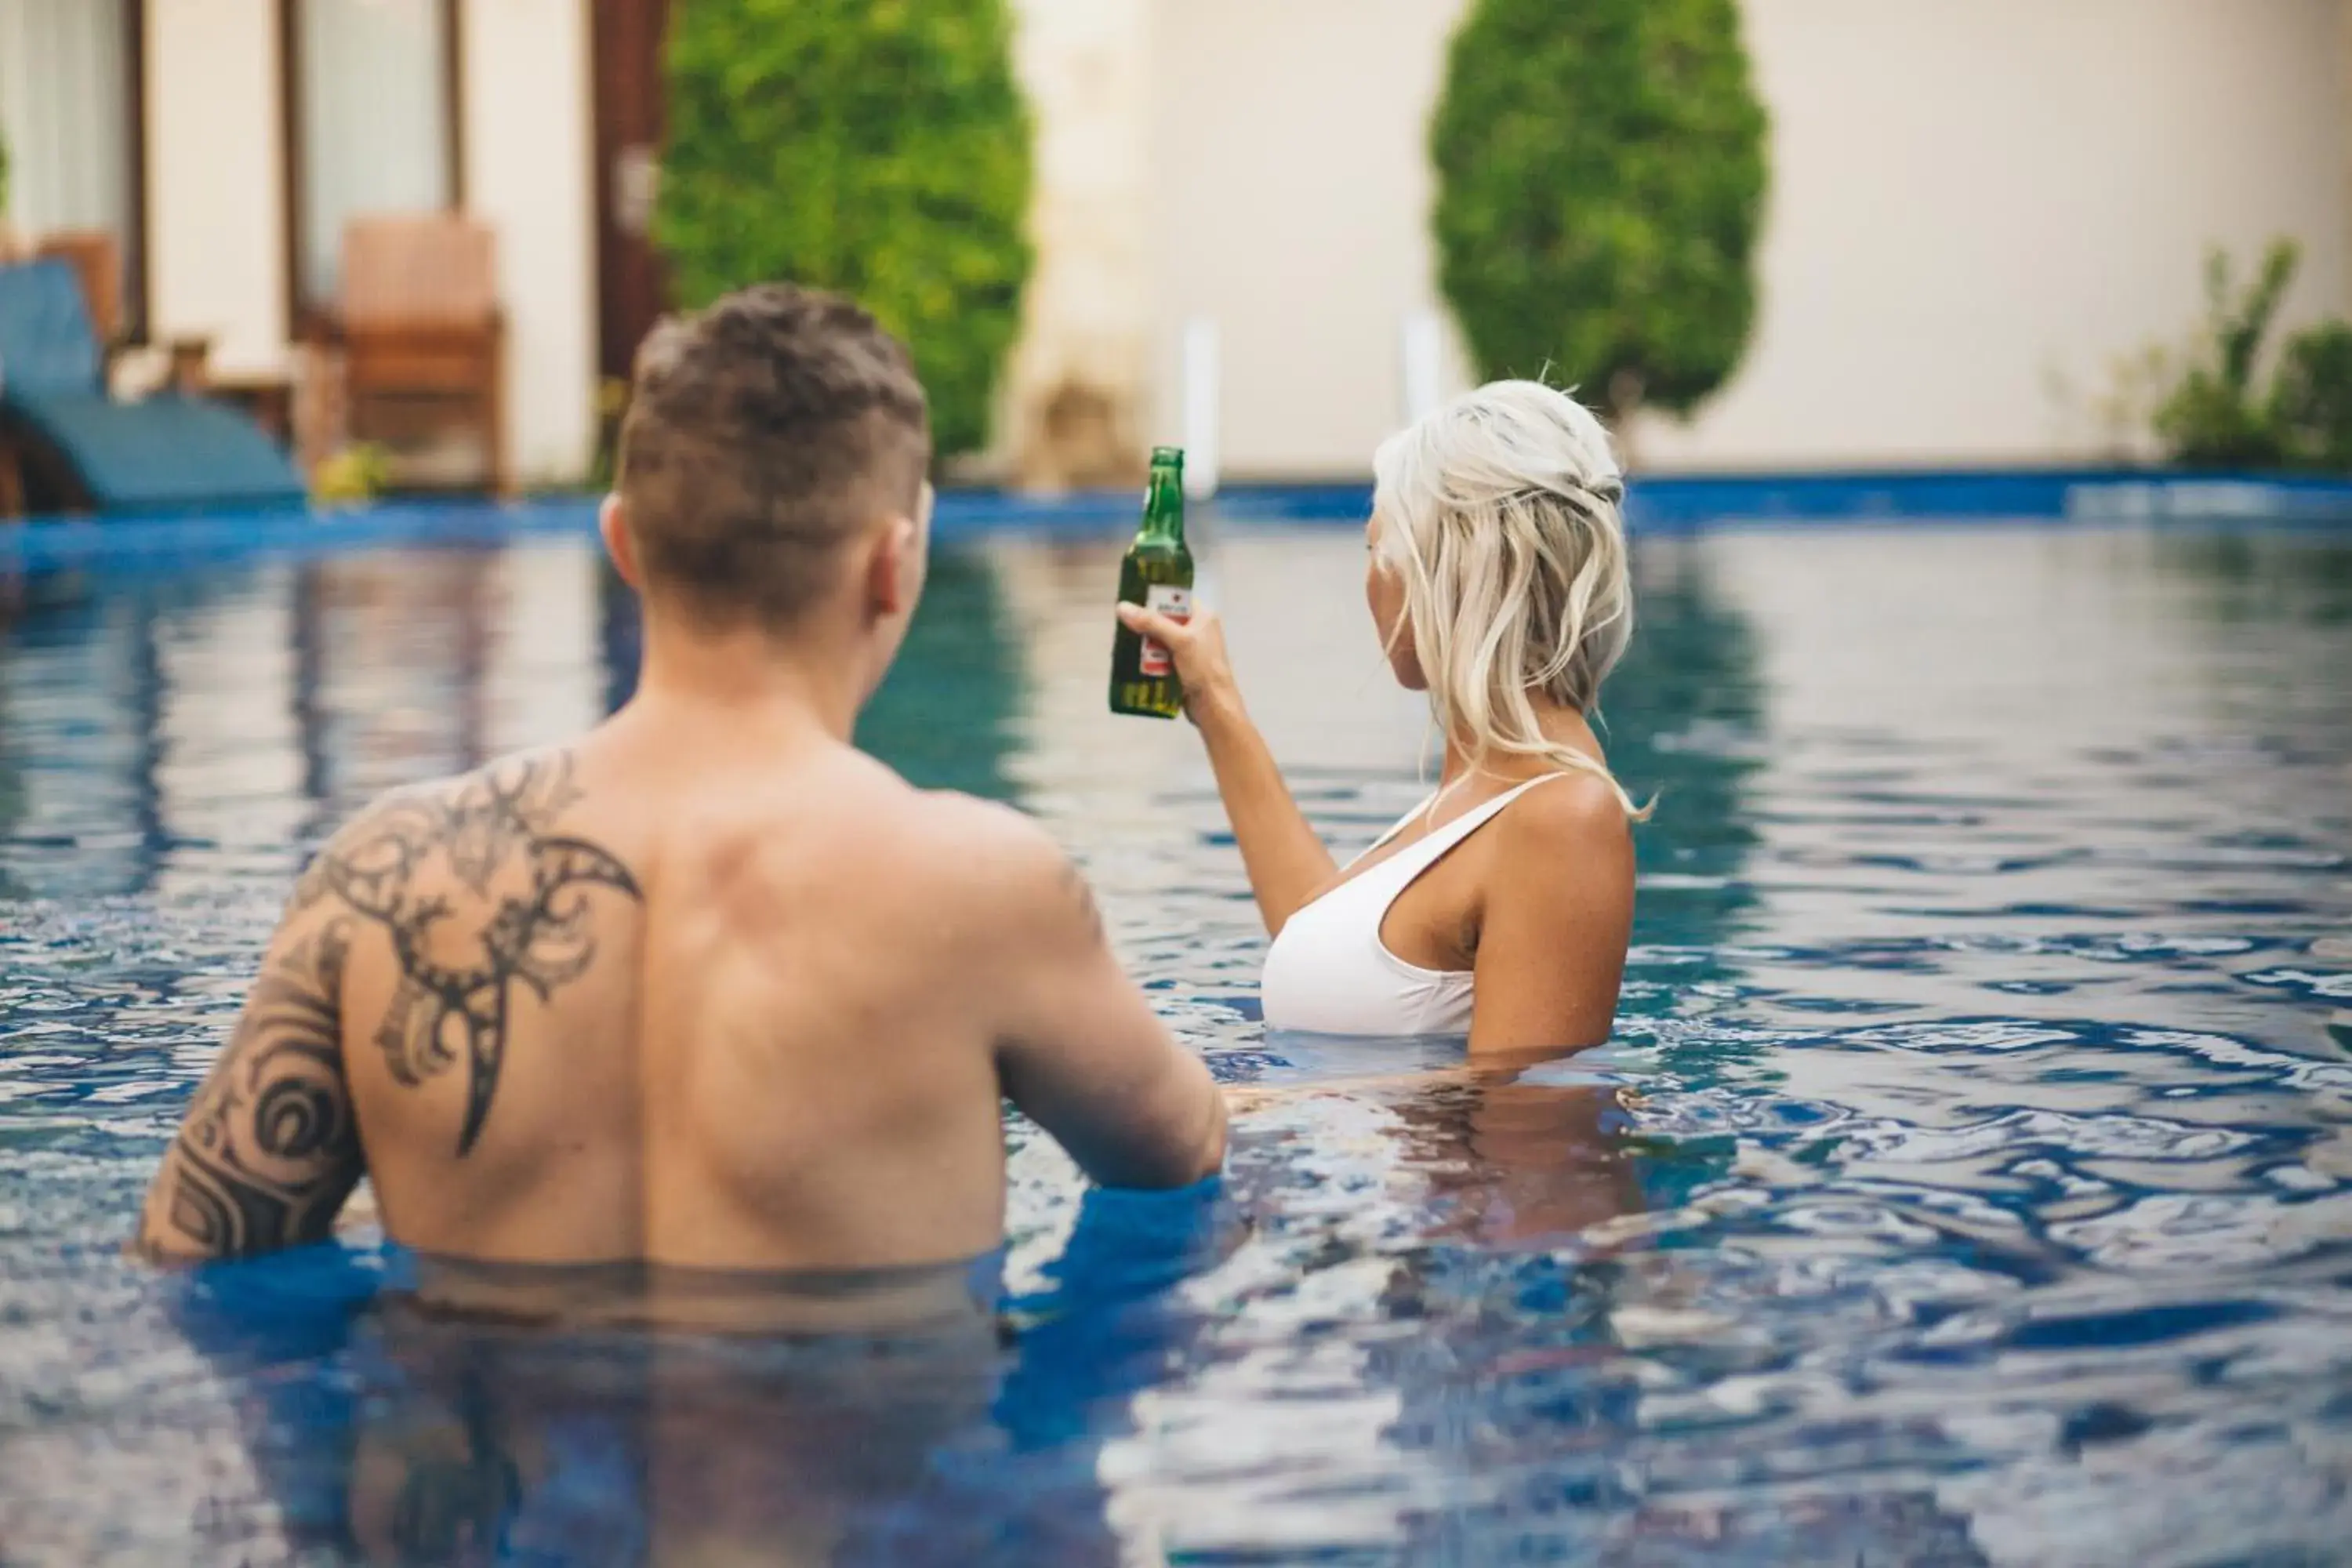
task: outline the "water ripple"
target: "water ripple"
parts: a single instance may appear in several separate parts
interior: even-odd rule
[[[393,1466],[453,1522],[504,1497],[508,1561],[636,1562],[736,1517],[832,1521],[837,1562],[2069,1564],[2333,1561],[2352,1525],[2352,716],[2311,674],[2352,668],[2352,547],[2322,537],[1843,531],[1644,542],[1643,630],[1610,698],[1612,757],[1662,808],[1639,840],[1645,886],[1614,1043],[1510,1082],[1465,1072],[1454,1048],[1270,1037],[1256,1005],[1263,938],[1193,736],[1100,716],[1102,550],[1040,542],[942,558],[932,599],[866,737],[922,781],[1020,799],[1070,845],[1097,883],[1114,941],[1173,1027],[1251,1099],[1222,1189],[1160,1197],[1087,1193],[1063,1154],[1017,1118],[1009,1133],[1007,1350],[915,1393],[866,1371],[774,1406],[667,1385],[667,1428],[609,1390],[648,1387],[610,1345],[524,1375],[488,1341],[418,1369],[363,1308],[400,1267],[373,1234],[212,1280],[152,1275],[120,1256],[129,1216],[307,847],[370,791],[562,734],[625,690],[632,626],[582,552],[567,543],[226,568],[173,584],[108,583],[15,626],[0,664],[0,1542],[9,1563],[357,1562]],[[1238,661],[1307,809],[1338,845],[1359,847],[1424,793],[1422,718],[1367,673],[1358,543],[1338,534],[1232,531],[1213,543]]]

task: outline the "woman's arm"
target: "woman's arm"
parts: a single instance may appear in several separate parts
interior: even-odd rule
[[[1610,1036],[1630,938],[1634,892],[1634,859],[1629,823],[1612,791],[1598,780],[1570,779],[1538,787],[1503,811],[1486,832],[1491,837],[1475,962],[1475,1004],[1469,1044],[1470,1056],[1580,1048],[1602,1043]]]
[[[1188,623],[1177,623],[1138,605],[1121,605],[1118,614],[1129,627],[1168,647],[1184,689],[1187,713],[1201,732],[1262,916],[1270,934],[1277,934],[1292,915],[1337,875],[1337,863],[1294,801],[1261,734],[1244,708],[1225,651],[1221,625],[1213,612],[1197,611]]]

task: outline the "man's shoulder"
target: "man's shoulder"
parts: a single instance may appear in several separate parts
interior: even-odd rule
[[[609,850],[568,836],[566,816],[583,797],[576,755],[567,745],[507,754],[466,773],[407,784],[384,791],[349,816],[311,858],[296,889],[294,904],[299,908],[333,889],[350,896],[355,885],[404,881],[428,863],[471,885],[484,885],[505,863],[559,847],[612,863],[592,879],[635,889],[625,868]]]
[[[1014,887],[1054,877],[1068,865],[1066,855],[1040,824],[1013,806],[951,791],[912,790],[906,809],[911,821],[919,822],[925,847],[943,877],[981,889]]]
[[[508,753],[467,772],[408,783],[382,791],[345,818],[336,836],[418,813],[445,815],[456,819],[495,818],[522,829],[551,831],[564,813],[583,798],[576,750],[567,744]]]
[[[918,791],[907,810],[921,826],[905,840],[932,898],[978,919],[997,935],[1013,942],[1040,940],[1040,927],[1055,928],[1072,907],[1092,908],[1081,876],[1053,836],[1034,818],[1009,805],[952,792]]]
[[[1075,872],[1047,833],[1015,809],[969,796],[921,790],[882,776],[854,795],[838,788],[845,774],[829,779],[824,799],[781,805],[759,802],[722,832],[697,831],[693,861],[698,870],[670,884],[706,889],[697,898],[709,910],[738,912],[752,940],[801,940],[814,911],[835,931],[889,933],[872,947],[878,965],[918,954],[926,965],[954,963],[957,973],[982,987],[1026,959],[1060,948],[1058,910],[1072,906]]]

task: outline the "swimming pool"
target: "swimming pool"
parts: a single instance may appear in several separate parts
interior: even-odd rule
[[[2283,1563],[2344,1560],[2352,1517],[2352,532],[2247,522],[2224,526],[1853,526],[1679,532],[1636,545],[1643,626],[1607,705],[1619,773],[1658,798],[1620,1026],[1611,1047],[1513,1083],[1367,1077],[1447,1066],[1441,1050],[1269,1039],[1255,1019],[1261,933],[1193,738],[1100,711],[1116,541],[1001,536],[943,551],[925,614],[866,738],[915,778],[1020,801],[1084,858],[1129,963],[1223,1077],[1286,1090],[1241,1119],[1221,1192],[1089,1197],[1060,1155],[1016,1127],[1004,1343],[921,1348],[694,1345],[410,1322],[371,1300],[403,1269],[373,1238],[195,1279],[152,1275],[118,1256],[135,1202],[307,846],[374,790],[574,731],[627,693],[632,612],[577,538],[200,563],[165,575],[92,569],[80,597],[22,616],[0,658],[0,1563],[680,1562],[701,1536],[761,1542],[761,1561],[918,1563]],[[1355,847],[1418,797],[1423,715],[1385,683],[1360,601],[1360,539],[1346,527],[1237,524],[1202,531],[1243,682],[1318,823]]]

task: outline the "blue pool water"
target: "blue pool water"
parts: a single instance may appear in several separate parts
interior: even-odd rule
[[[635,630],[629,606],[574,538],[201,563],[162,574],[89,567],[76,594],[18,614],[0,660],[0,1563],[670,1563],[2315,1564],[2352,1559],[2352,534],[2244,524],[1702,530],[1641,542],[1642,629],[1607,713],[1620,773],[1658,798],[1620,1026],[1608,1048],[1510,1080],[1464,1073],[1444,1050],[1269,1038],[1255,1018],[1262,934],[1192,736],[1099,711],[1115,543],[1011,536],[956,546],[866,738],[916,778],[1019,801],[1087,863],[1129,963],[1220,1074],[1271,1091],[1241,1119],[1223,1188],[1160,1198],[1088,1194],[1058,1152],[1016,1125],[1003,1339],[924,1344],[742,1344],[517,1331],[423,1320],[404,1306],[404,1260],[372,1233],[264,1265],[162,1277],[121,1258],[130,1214],[308,846],[373,791],[566,734],[626,695]],[[1361,542],[1346,528],[1234,525],[1209,532],[1203,554],[1252,700],[1318,822],[1353,847],[1419,797],[1423,720],[1383,679],[1358,595]]]

